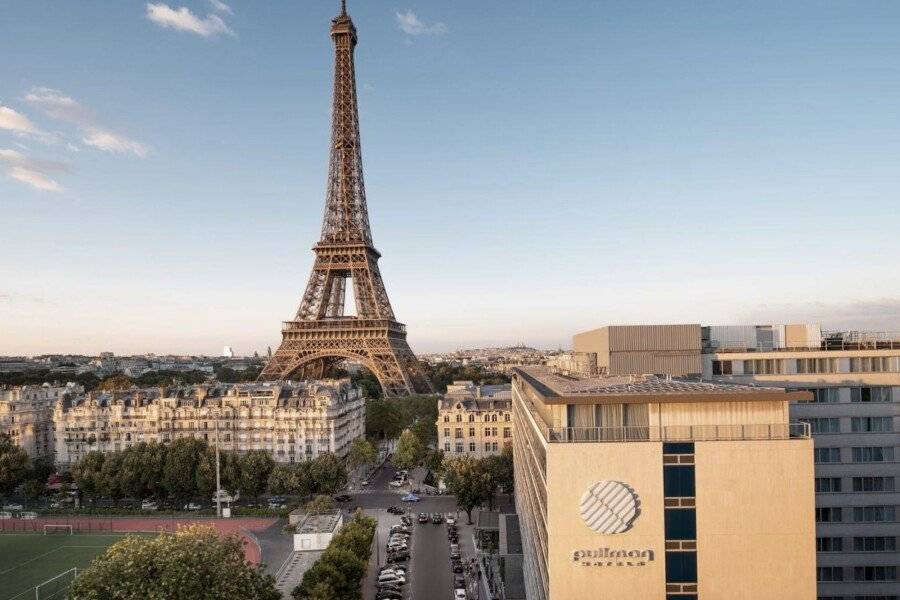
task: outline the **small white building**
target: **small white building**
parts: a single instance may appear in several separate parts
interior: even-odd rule
[[[340,530],[343,524],[343,516],[339,509],[316,514],[310,513],[296,526],[294,537],[294,551],[300,552],[313,551],[321,551],[327,548],[335,534]]]

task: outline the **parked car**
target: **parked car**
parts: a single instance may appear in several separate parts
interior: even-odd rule
[[[387,512],[399,515],[404,513],[405,512],[402,508],[395,506],[392,506],[388,507]]]
[[[445,520],[448,527],[457,525],[456,524],[456,519],[452,516],[447,516]]]
[[[361,485],[364,486],[368,486],[370,482],[369,481],[368,479],[365,479],[361,481]]]
[[[141,510],[154,510],[152,511],[158,510],[159,506],[157,502],[150,500],[143,500],[141,503]]]
[[[410,555],[408,550],[401,551],[389,552],[387,557],[387,561],[391,563],[397,562],[401,562],[409,559]]]
[[[458,588],[454,590],[454,600],[466,600],[467,598],[466,590],[464,589]]]
[[[429,520],[429,516],[425,513],[419,513],[418,518],[418,522],[421,523],[427,523]]]
[[[408,516],[405,515],[401,517],[401,521],[405,526],[410,527],[412,524],[412,519]]]
[[[441,524],[443,521],[443,516],[439,513],[433,513],[431,517],[431,520],[433,524]]]
[[[200,504],[193,502],[188,502],[190,503],[185,504],[183,508],[185,510],[194,511],[201,510],[202,506]]]
[[[347,494],[342,494],[334,496],[333,500],[340,503],[347,502],[351,501],[351,496]]]
[[[418,502],[421,500],[420,497],[414,494],[410,493],[411,494],[407,494],[401,498],[401,501],[406,502]]]
[[[24,509],[23,505],[19,503],[11,503],[3,505],[3,510],[11,511],[15,510],[16,511],[20,511]]]
[[[463,575],[459,575],[455,574],[454,577],[454,588],[461,588],[465,589],[466,585],[465,584],[465,578]]]
[[[378,591],[375,596],[376,600],[402,600],[403,596],[402,592],[398,591],[390,590]]]
[[[400,487],[403,485],[403,482],[398,480],[394,480],[390,482],[389,483],[390,486],[399,488]]]
[[[451,564],[451,569],[453,573],[461,574],[464,570],[463,563],[459,560],[454,560]]]
[[[450,548],[450,559],[459,559],[461,556],[460,550],[458,544],[454,543],[451,543]]]

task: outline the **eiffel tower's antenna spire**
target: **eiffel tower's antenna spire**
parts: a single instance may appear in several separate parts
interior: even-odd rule
[[[346,5],[346,0],[341,0],[341,15],[345,15],[347,14]]]

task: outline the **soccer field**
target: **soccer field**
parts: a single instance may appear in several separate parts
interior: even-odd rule
[[[24,534],[0,534],[0,600],[23,599],[30,600],[34,598],[33,587],[74,567],[79,569],[86,568],[94,558],[115,542],[123,538],[125,534],[94,535],[88,534],[62,535]]]

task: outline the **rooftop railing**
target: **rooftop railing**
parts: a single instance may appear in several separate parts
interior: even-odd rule
[[[679,425],[658,427],[644,426],[604,427],[578,427],[548,428],[546,435],[550,443],[583,443],[628,442],[733,441],[805,439],[811,437],[810,424],[803,422],[792,422],[790,423],[763,424],[711,425]]]
[[[323,328],[323,323],[326,323],[328,329],[356,330],[363,328],[382,329],[387,329],[403,333],[406,331],[404,324],[388,319],[363,319],[351,317],[343,317],[341,318],[329,318],[316,321],[284,321],[282,327],[282,332],[301,331],[306,330],[319,329]]]

